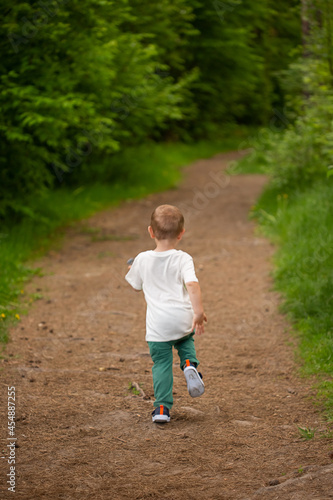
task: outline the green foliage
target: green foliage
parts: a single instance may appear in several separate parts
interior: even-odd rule
[[[275,267],[274,276],[276,287],[283,295],[282,311],[288,314],[298,332],[300,340],[300,351],[304,364],[303,373],[333,376],[333,332],[332,309],[333,285],[333,238],[331,234],[333,225],[333,210],[332,206],[333,184],[320,181],[305,189],[296,191],[288,195],[271,187],[265,190],[253,211],[253,215],[258,219],[263,230],[279,247],[275,257]],[[333,416],[333,395],[324,402],[329,411]]]
[[[318,396],[319,402],[325,405],[328,410],[327,414],[329,418],[330,423],[333,423],[333,381],[332,379],[328,380],[323,379],[317,386],[318,390]],[[327,438],[333,439],[333,429],[326,434]]]
[[[296,119],[295,124],[291,125],[277,138],[276,133],[271,133],[258,146],[256,154],[263,156],[267,170],[272,173],[272,183],[278,190],[287,192],[306,187],[317,181],[326,177],[330,172],[329,168],[332,161],[333,145],[333,94],[320,86],[314,96],[309,97],[307,104],[302,115]]]
[[[14,222],[24,217],[36,218],[30,202],[30,197],[43,197],[57,180],[67,179],[65,184],[78,187],[84,178],[94,182],[117,182],[126,175],[119,163],[117,153],[153,140],[199,138],[221,127],[221,122],[238,120],[257,123],[270,116],[270,106],[281,98],[281,90],[277,89],[275,71],[286,67],[289,61],[289,48],[299,42],[300,32],[295,0],[288,8],[284,0],[276,7],[271,0],[259,4],[234,0],[225,3],[200,0],[165,0],[142,3],[137,0],[64,0],[60,2],[20,1],[14,3],[4,0],[1,5],[0,46],[1,50],[0,75],[0,219],[10,218]]]
[[[300,436],[303,440],[309,440],[314,438],[316,433],[316,429],[311,429],[306,427],[304,428],[297,426]],[[299,468],[298,472],[301,474],[303,473],[303,468]]]
[[[333,10],[330,6],[329,2],[318,0],[307,5],[307,16],[306,20],[309,24],[308,32],[305,37],[305,46],[301,55],[298,49],[298,59],[291,64],[289,69],[279,73],[284,79],[285,95],[287,99],[287,104],[283,121],[288,125],[281,137],[277,140],[275,134],[271,134],[259,145],[258,150],[265,158],[268,168],[272,173],[273,178],[272,183],[278,190],[287,192],[305,188],[317,181],[331,175],[331,168],[333,148]]]
[[[148,185],[155,190],[164,189],[166,180],[165,176],[175,184],[179,179],[179,166],[200,157],[204,158],[210,156],[214,153],[235,149],[247,137],[250,130],[246,127],[227,127],[215,135],[215,139],[183,143],[168,142],[163,144],[151,141],[135,146],[130,146],[106,158],[99,158],[99,163],[92,168],[89,162],[83,165],[80,171],[73,171],[70,175],[62,174],[62,181],[64,185],[74,185],[81,184],[86,185],[97,181],[111,183],[121,182],[130,186],[139,185]]]
[[[118,1],[75,0],[48,8],[35,1],[28,4],[20,2],[14,6],[7,1],[0,6],[3,22],[1,26],[0,103],[2,111],[0,121],[0,192],[2,199],[0,216],[15,214],[34,216],[26,202],[29,195],[40,196],[54,182],[54,172],[70,172],[81,167],[92,168],[92,163],[84,160],[93,155],[108,155],[118,150],[121,144],[142,142],[164,126],[165,121],[181,119],[183,115],[181,108],[184,89],[192,77],[185,75],[176,80],[169,75],[167,66],[159,60],[159,49],[152,43],[147,43],[144,34],[126,31],[125,27],[137,19],[125,0]]]
[[[329,415],[333,419],[333,328],[332,309],[333,287],[333,208],[332,204],[333,188],[332,179],[333,127],[333,39],[332,35],[333,11],[328,2],[320,0],[306,4],[308,8],[304,24],[309,27],[304,34],[305,44],[301,59],[291,65],[290,70],[284,72],[286,94],[289,100],[288,113],[292,110],[296,117],[291,124],[289,114],[284,116],[284,121],[289,123],[285,131],[262,135],[255,152],[247,161],[250,169],[258,159],[271,175],[271,180],[252,212],[259,222],[262,229],[279,247],[275,257],[275,268],[274,275],[276,287],[283,295],[282,309],[292,320],[299,335],[301,356],[304,374],[316,374],[318,378],[318,394]],[[310,430],[304,429],[306,439]]]
[[[201,33],[201,37],[194,37],[189,55],[190,67],[199,67],[200,77],[193,87],[194,97],[200,111],[200,121],[194,125],[198,131],[210,130],[210,122],[216,122],[238,120],[253,124],[267,123],[272,114],[272,106],[283,106],[283,95],[276,73],[286,67],[292,59],[290,55],[291,49],[299,44],[301,32],[298,0],[274,2],[270,0],[257,2],[235,0],[207,2],[198,0],[195,4],[194,12],[195,16],[194,27]]]
[[[134,387],[132,382],[129,382],[128,387],[128,391],[129,391],[134,395],[141,395],[141,392],[137,389],[135,388],[137,387]]]

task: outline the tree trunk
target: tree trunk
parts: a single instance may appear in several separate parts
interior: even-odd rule
[[[303,57],[307,59],[310,55],[308,42],[311,29],[310,16],[310,4],[309,0],[301,0],[301,6],[302,28],[302,35],[303,53]]]
[[[303,58],[304,62],[311,57],[309,40],[311,32],[310,11],[310,0],[301,0],[301,7],[302,29],[302,36],[303,54]],[[310,96],[310,93],[305,86],[303,89],[304,105]]]
[[[325,3],[325,7],[326,29],[326,33],[327,51],[328,63],[330,75],[331,84],[333,87],[333,46],[332,23],[332,10],[330,2],[332,0],[326,0]]]

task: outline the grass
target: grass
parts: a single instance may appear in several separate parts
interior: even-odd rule
[[[241,160],[231,163],[226,172],[231,175],[250,174],[265,174],[269,173],[264,158],[255,151],[251,151],[250,153],[244,156]]]
[[[135,388],[137,387],[134,387],[132,382],[129,382],[128,387],[128,389],[132,394],[137,395],[141,395],[140,391]]]
[[[319,402],[325,406],[329,419],[333,421],[333,252],[333,207],[332,203],[333,191],[333,180],[321,181],[301,191],[281,193],[269,187],[264,191],[251,213],[259,222],[262,231],[278,245],[274,261],[275,265],[274,276],[276,289],[282,293],[284,299],[281,309],[291,319],[299,339],[299,356],[302,362],[302,374],[307,375],[316,375],[318,380],[317,389]]]
[[[129,148],[108,160],[103,168],[96,167],[102,176],[106,175],[108,163],[113,164],[110,170],[119,172],[118,181],[110,183],[103,181],[75,186],[75,188],[68,187],[71,174],[64,174],[62,185],[56,189],[45,191],[43,196],[37,199],[32,199],[29,205],[31,216],[14,225],[7,223],[7,227],[3,227],[0,234],[0,259],[1,263],[0,280],[0,343],[6,343],[8,339],[8,327],[20,320],[20,315],[26,312],[30,303],[37,298],[26,294],[25,285],[33,275],[42,272],[26,263],[45,253],[56,244],[60,244],[64,228],[78,220],[86,218],[94,213],[107,207],[114,206],[125,200],[142,198],[150,193],[177,187],[181,180],[181,168],[197,159],[210,157],[220,152],[238,149],[240,144],[250,133],[247,129],[239,127],[221,134],[213,140],[204,140],[189,144],[181,143],[149,143],[136,148]],[[105,234],[88,226],[83,226],[82,230],[91,235],[92,241],[111,240],[118,237]],[[127,239],[133,237],[125,235],[121,238]]]
[[[297,426],[301,439],[305,440],[309,440],[314,438],[316,433],[316,429],[311,429],[306,427],[304,428]]]
[[[266,128],[256,129],[252,128],[249,133],[248,137],[239,144],[238,151],[243,150],[247,152],[242,159],[234,162],[230,165],[227,172],[231,175],[248,174],[270,174],[270,167],[265,156],[265,147],[262,146],[266,143],[268,133]],[[273,136],[273,131],[269,131],[269,135],[279,140],[280,132],[275,132]]]

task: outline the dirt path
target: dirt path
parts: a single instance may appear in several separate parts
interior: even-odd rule
[[[34,279],[28,289],[43,295],[12,332],[1,373],[1,418],[2,425],[1,499],[14,498],[7,490],[8,458],[5,410],[7,386],[15,386],[17,398],[16,498],[25,500],[84,499],[128,499],[269,500],[273,499],[300,500],[333,498],[332,441],[316,437],[305,442],[300,439],[297,426],[325,431],[325,423],[310,401],[310,381],[297,378],[287,323],[277,312],[277,295],[271,291],[270,264],[273,249],[269,242],[255,235],[253,223],[248,221],[248,212],[265,183],[263,176],[240,176],[227,179],[222,170],[237,154],[229,153],[192,165],[181,187],[140,201],[129,201],[117,209],[101,213],[70,231],[61,250],[52,252],[40,262],[46,275]],[[144,337],[145,311],[143,297],[133,292],[124,280],[127,258],[152,247],[146,231],[152,209],[161,202],[181,205],[187,218],[187,232],[181,247],[193,255],[203,292],[209,322],[206,334],[195,341],[206,386],[204,397],[192,400],[189,396],[175,356],[175,401],[170,425],[161,426],[151,423],[152,397],[151,363]],[[146,398],[129,391],[130,382],[140,383]],[[268,487],[273,480],[281,484]]]

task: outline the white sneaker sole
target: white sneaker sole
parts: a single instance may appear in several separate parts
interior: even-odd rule
[[[170,416],[164,415],[156,415],[152,417],[152,421],[158,423],[163,423],[170,422]]]
[[[201,396],[204,392],[205,391],[204,384],[198,372],[194,366],[189,366],[184,368],[184,374],[186,379],[188,392],[189,392],[190,396],[194,398],[197,397]]]

